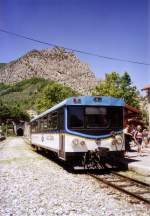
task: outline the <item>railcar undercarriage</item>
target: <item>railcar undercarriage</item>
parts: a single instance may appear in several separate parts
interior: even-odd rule
[[[116,168],[123,167],[124,153],[123,151],[110,152],[107,148],[99,148],[94,151],[89,151],[87,152],[83,155],[82,164],[85,170],[86,169],[94,169],[111,168]]]

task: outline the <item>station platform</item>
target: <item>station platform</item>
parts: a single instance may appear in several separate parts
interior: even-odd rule
[[[143,151],[142,156],[139,156],[137,151],[137,147],[131,147],[131,151],[127,153],[127,155],[125,159],[126,166],[128,167],[128,173],[127,173],[129,177],[135,177],[135,176],[139,179],[140,179],[145,182],[150,184],[150,144],[143,149]]]

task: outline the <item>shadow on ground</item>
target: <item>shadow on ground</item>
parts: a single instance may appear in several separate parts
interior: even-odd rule
[[[102,167],[98,169],[94,167],[93,167],[86,169],[85,170],[83,166],[75,166],[71,163],[67,162],[64,161],[59,159],[56,154],[50,151],[45,151],[41,150],[39,151],[35,151],[33,148],[33,152],[34,151],[46,158],[56,163],[68,172],[74,174],[85,174],[90,173],[103,174],[107,174],[112,172],[113,171],[124,171],[128,170],[128,164],[134,161],[139,161],[135,159],[133,159],[125,158],[118,162],[117,160],[117,163],[119,164],[109,164],[108,168],[107,165]]]

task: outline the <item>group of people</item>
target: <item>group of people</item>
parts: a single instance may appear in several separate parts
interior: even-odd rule
[[[144,147],[147,147],[150,142],[150,135],[149,131],[146,128],[144,129],[143,130],[141,125],[139,125],[136,127],[132,126],[134,125],[128,124],[124,130],[125,142],[125,149],[126,155],[128,151],[129,152],[131,147],[131,143],[135,143],[133,144],[137,145],[137,149],[140,156],[142,156],[142,151]]]

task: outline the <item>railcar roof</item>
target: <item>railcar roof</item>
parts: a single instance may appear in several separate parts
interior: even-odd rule
[[[119,98],[116,98],[108,96],[74,96],[76,97],[71,97],[66,99],[53,107],[42,113],[33,119],[32,118],[31,122],[39,118],[44,116],[49,113],[58,109],[64,106],[74,105],[75,106],[117,106],[121,107],[125,106],[124,100]]]

